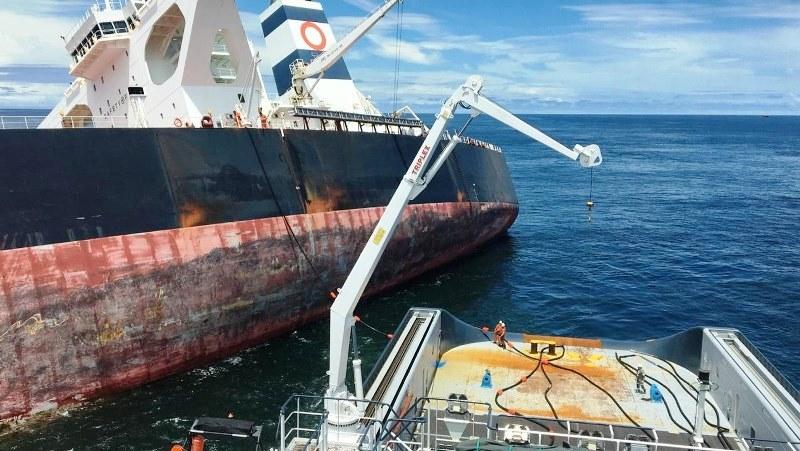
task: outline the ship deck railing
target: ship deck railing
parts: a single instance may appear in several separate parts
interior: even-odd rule
[[[420,136],[425,136],[428,130],[423,121],[407,107],[398,111],[398,113],[407,109],[411,114],[413,118],[404,118],[392,116],[383,116],[301,107],[294,107],[294,117],[301,118],[303,122],[296,124],[302,129],[312,129],[309,119],[318,120],[322,130],[334,129],[340,131],[349,131],[350,125],[355,124],[360,132],[369,131],[388,134]],[[474,138],[461,136],[462,142],[469,145],[497,152],[503,152],[499,146]],[[452,139],[450,132],[446,131],[443,140],[448,141]]]
[[[330,110],[297,106],[293,112],[293,116],[301,119],[305,128],[311,128],[308,120],[318,120],[322,130],[327,130],[329,126],[338,131],[349,131],[351,125],[358,127],[358,131],[363,132],[365,128],[370,129],[375,133],[383,131],[387,134],[398,134],[421,135],[427,131],[423,122],[417,118],[412,119],[397,117],[367,114]]]
[[[658,431],[652,427],[580,421],[506,414],[494,415],[490,404],[457,399],[421,398],[406,410],[405,417],[399,418],[388,405],[372,401],[302,395],[295,395],[283,405],[279,422],[280,451],[328,451],[332,448],[377,451],[383,449],[406,451],[435,450],[454,451],[459,443],[469,440],[479,440],[485,445],[503,441],[505,433],[515,424],[527,426],[528,443],[533,446],[558,446],[579,447],[599,451],[629,451],[633,450],[660,451],[728,451],[727,448],[712,446],[692,446],[690,434],[659,436]],[[356,426],[348,430],[336,428],[328,424],[328,413],[325,409],[326,401],[381,404],[380,415],[359,418]],[[800,451],[800,443],[727,436],[730,446],[737,450],[784,451]],[[537,424],[552,425],[558,423],[560,427],[537,428]],[[591,435],[589,431],[603,431]]]
[[[389,404],[363,399],[354,399],[295,394],[287,400],[281,408],[279,422],[279,451],[301,451],[328,450],[328,443],[343,444],[353,444],[353,449],[375,449],[380,444],[371,438],[386,430],[385,422],[380,415],[397,416]],[[332,407],[331,411],[338,411],[343,403],[355,403],[362,407],[376,406],[371,410],[380,414],[372,416],[362,416],[354,419],[352,431],[347,428],[331,427],[328,423],[329,413],[325,406]]]
[[[71,39],[80,29],[84,24],[88,20],[98,13],[105,11],[115,11],[122,10],[128,2],[127,0],[110,0],[107,5],[105,0],[94,0],[94,1],[77,22],[70,30],[66,36]]]
[[[129,128],[129,122],[127,117],[121,116],[104,116],[100,117],[84,116],[64,116],[60,121],[60,128]],[[4,130],[25,129],[37,129],[45,120],[47,116],[0,116],[0,129]]]

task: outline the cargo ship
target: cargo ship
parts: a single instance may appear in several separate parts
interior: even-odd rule
[[[1,118],[0,144],[0,362],[0,420],[17,419],[79,401],[125,390],[229,355],[328,314],[331,301],[429,130],[408,107],[384,115],[356,87],[342,56],[399,1],[388,0],[337,43],[320,2],[273,0],[260,17],[267,50],[262,57],[248,41],[234,0],[102,0],[93,5],[64,39],[74,80],[56,106],[45,118]],[[468,254],[506,231],[517,218],[518,204],[501,148],[462,136],[442,170],[406,210],[382,263],[365,291],[378,293]],[[268,98],[259,67],[263,58],[271,67],[280,97]]]

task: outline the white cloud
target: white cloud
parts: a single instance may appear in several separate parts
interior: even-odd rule
[[[383,36],[369,36],[369,40],[373,44],[371,47],[371,54],[390,59],[398,58],[402,61],[416,64],[429,65],[440,62],[440,57],[438,53],[428,50],[423,44],[406,41],[400,42],[398,48],[398,42],[387,39]]]
[[[66,65],[68,59],[63,40],[59,37],[71,28],[74,21],[60,17],[45,15],[38,15],[0,10],[0,40],[3,44],[3,50],[0,54],[0,65],[35,64],[60,65]]]
[[[348,4],[352,5],[360,9],[368,12],[373,10],[377,8],[378,4],[371,0],[343,0]]]
[[[796,2],[790,3],[772,1],[770,2],[753,2],[746,4],[731,5],[721,10],[725,14],[734,17],[738,17],[754,19],[796,20],[800,20],[800,4]]]
[[[630,26],[657,26],[694,25],[713,22],[721,18],[733,18],[800,21],[800,3],[778,0],[771,1],[752,1],[747,3],[727,1],[714,2],[710,4],[689,2],[679,3],[616,3],[577,5],[566,5],[565,9],[579,12],[585,21]]]
[[[479,29],[462,26],[430,14],[406,12],[403,16],[404,37],[399,54],[401,65],[400,98],[428,111],[436,108],[469,74],[478,73],[487,79],[486,92],[502,103],[513,103],[516,110],[602,112],[615,105],[621,112],[708,111],[757,111],[760,104],[771,111],[800,113],[800,2],[775,0],[752,3],[661,3],[651,2],[575,5],[562,7],[579,15],[581,21],[556,33],[532,34],[521,28],[516,37],[489,38]],[[59,35],[73,26],[73,17],[85,7],[85,0],[1,0],[0,5],[0,38],[5,44],[0,56],[0,67],[26,64],[65,65],[67,60]],[[345,57],[360,88],[384,106],[391,104],[398,15],[393,11],[374,27],[370,34]],[[33,83],[5,78],[14,85],[0,80],[0,103],[20,102],[25,107],[52,95],[44,104],[53,104],[65,87],[58,84]],[[263,56],[265,48],[257,13],[240,13],[247,35]],[[339,38],[364,19],[358,15],[331,17],[331,23]],[[363,11],[371,11],[381,0],[343,0]],[[261,64],[268,90],[274,90],[267,62]],[[521,0],[507,7],[528,8],[527,0]],[[735,30],[731,26],[730,17],[737,21]]]
[[[3,0],[0,4],[0,10],[4,10],[16,12],[25,12],[28,14],[37,16],[42,15],[65,16],[74,15],[88,9],[89,3],[85,0],[59,0],[55,1],[51,0]]]
[[[695,7],[690,4],[654,4],[642,3],[638,4],[620,3],[618,4],[603,4],[566,6],[565,9],[577,11],[583,15],[584,19],[590,22],[619,23],[638,25],[684,25],[701,23],[705,21],[694,14]]]
[[[65,84],[51,83],[41,83],[7,82],[0,81],[0,108],[39,108],[48,109],[52,107],[63,94],[66,88]]]

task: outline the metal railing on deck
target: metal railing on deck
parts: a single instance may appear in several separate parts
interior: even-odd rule
[[[60,128],[129,128],[128,118],[120,116],[105,116],[101,117],[81,116],[66,116],[60,119]],[[0,116],[0,129],[6,130],[15,129],[34,129],[39,127],[47,117],[45,116]]]
[[[351,425],[346,427],[331,426],[328,421],[330,413],[326,408],[326,404],[334,411],[340,411],[343,404],[356,404],[363,408],[372,405],[378,407],[374,410],[384,415],[390,411],[390,416],[397,417],[396,413],[388,404],[376,401],[305,395],[294,395],[282,405],[278,426],[279,430],[279,451],[291,451],[301,446],[305,449],[327,451],[331,442],[339,446],[346,443],[353,444],[354,449],[363,449],[374,450],[380,445],[378,438],[384,435],[387,430],[386,426],[381,418],[364,416],[354,417]]]
[[[94,0],[94,4],[90,6],[76,24],[72,27],[67,35],[70,39],[94,13],[109,10],[120,10],[128,3],[127,0],[110,0],[107,5],[105,0]]]
[[[352,400],[300,395],[295,395],[282,406],[279,424],[280,451],[300,449],[328,451],[329,447],[340,449],[366,450],[393,449],[397,451],[443,450],[450,451],[466,440],[478,440],[484,446],[502,442],[507,431],[520,432],[510,426],[516,424],[532,425],[544,422],[555,422],[561,424],[562,432],[550,427],[540,430],[533,427],[524,431],[531,446],[551,446],[557,443],[568,443],[570,447],[583,447],[600,451],[625,451],[637,448],[652,451],[727,451],[721,448],[691,446],[687,443],[672,443],[662,440],[654,429],[646,428],[636,435],[630,433],[635,427],[601,423],[593,424],[548,418],[501,415],[493,415],[491,405],[462,399],[419,398],[402,419],[385,404],[364,400]],[[337,402],[356,402],[380,404],[388,409],[381,413],[391,412],[387,421],[381,418],[360,418],[351,428],[338,430],[326,421],[325,400]],[[770,441],[767,445],[777,450],[799,450],[794,442]],[[587,435],[585,429],[588,425],[604,430],[607,434]],[[738,444],[742,444],[741,439],[733,439]]]

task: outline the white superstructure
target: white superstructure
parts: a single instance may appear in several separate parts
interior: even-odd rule
[[[60,102],[40,124],[39,128],[129,127],[180,127],[221,126],[298,128],[421,134],[422,124],[411,112],[410,119],[386,118],[356,87],[341,56],[400,0],[388,0],[338,43],[319,2],[299,0],[272,0],[260,18],[267,49],[265,55],[259,55],[247,39],[235,0],[97,0],[65,38],[65,48],[70,57],[70,73],[75,79]],[[277,101],[268,99],[258,66],[263,58],[271,67],[279,94]]]
[[[93,126],[164,127],[199,125],[202,116],[210,112],[218,122],[239,108],[246,116],[254,116],[257,109],[267,98],[257,66],[257,57],[247,39],[234,0],[136,0],[128,2],[101,0],[92,7],[65,40],[67,52],[71,55],[70,73],[76,78],[59,103],[40,126],[46,128]]]

